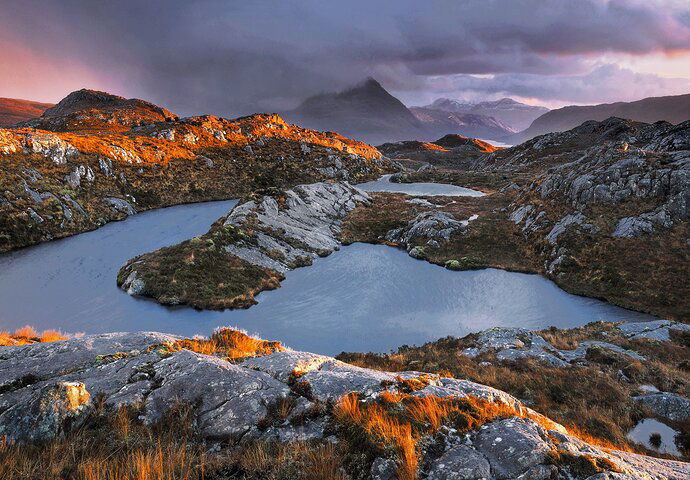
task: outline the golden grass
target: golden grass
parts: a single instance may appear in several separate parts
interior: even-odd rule
[[[136,409],[128,407],[107,414],[102,410],[97,411],[84,426],[62,437],[42,443],[30,444],[13,444],[4,440],[0,442],[0,478],[38,480],[66,478],[72,480],[190,480],[202,479],[207,456],[202,448],[188,443],[191,433],[191,408],[178,405],[171,409],[171,414],[152,427],[145,426],[137,420],[138,413]]]
[[[238,330],[227,328],[222,328],[217,330],[208,338],[183,339],[176,342],[169,347],[175,350],[180,349],[187,349],[201,354],[222,356],[229,360],[236,360],[249,357],[267,355],[279,351],[283,351],[284,347],[278,341],[269,341],[256,338]]]
[[[13,444],[0,439],[0,479],[25,480],[217,480],[231,478],[241,478],[245,480],[275,480],[288,478],[298,480],[346,480],[341,470],[344,452],[337,446],[322,443],[302,442],[283,443],[273,442],[250,442],[238,447],[211,454],[207,452],[207,446],[197,440],[193,428],[194,408],[185,404],[176,404],[162,420],[153,425],[143,425],[138,418],[140,411],[132,407],[124,407],[116,411],[105,411],[101,398],[96,401],[96,410],[84,425],[62,437],[42,443],[28,444]]]
[[[358,394],[353,393],[343,396],[333,412],[334,420],[344,428],[352,447],[363,448],[369,455],[372,451],[382,453],[392,448],[396,453],[398,467],[397,474],[401,480],[416,480],[419,460],[416,445],[423,436],[435,433],[444,424],[449,424],[461,432],[475,430],[484,424],[497,419],[512,417],[530,418],[552,429],[554,424],[541,416],[533,414],[524,409],[517,409],[508,404],[493,402],[475,397],[458,398],[454,397],[418,396],[395,392],[383,392],[377,401],[361,402]]]
[[[30,326],[24,326],[11,333],[4,331],[0,333],[0,346],[16,346],[36,343],[51,342],[68,339],[68,337],[59,331],[55,330],[46,330],[40,333]]]

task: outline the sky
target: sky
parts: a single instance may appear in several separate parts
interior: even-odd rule
[[[372,76],[407,105],[424,105],[440,97],[477,101],[508,97],[553,108],[565,105],[629,101],[651,96],[690,93],[690,0],[202,0],[198,1],[156,0],[0,0],[0,96],[56,103],[74,89],[89,88],[149,100],[183,115],[207,113],[234,116],[263,111],[283,111],[296,107],[306,96],[339,90]]]

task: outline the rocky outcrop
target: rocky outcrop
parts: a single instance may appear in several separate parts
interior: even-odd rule
[[[340,243],[337,238],[340,231],[340,225],[346,214],[360,204],[368,204],[370,199],[367,193],[346,183],[318,183],[307,185],[300,185],[277,196],[268,196],[238,204],[222,222],[225,228],[244,230],[251,229],[255,234],[250,238],[238,240],[225,246],[226,251],[256,265],[283,272],[301,263],[310,262],[314,257],[327,255],[339,248]]]
[[[575,349],[558,349],[537,333],[521,328],[512,328],[496,327],[478,333],[474,346],[463,349],[462,353],[467,356],[474,357],[487,352],[495,352],[497,360],[506,361],[513,361],[524,358],[534,358],[551,366],[560,367],[565,367],[585,361],[589,350],[599,349],[606,350],[627,356],[631,359],[644,361],[645,357],[633,351],[625,349],[613,343],[593,340],[580,341]],[[686,327],[682,324],[672,324],[677,326]]]
[[[478,217],[475,215],[466,220],[456,220],[454,216],[446,212],[434,211],[425,211],[414,217],[406,226],[386,232],[385,241],[398,244],[406,248],[411,257],[418,258],[424,258],[424,252],[423,247],[420,243],[433,247],[438,247],[443,243],[448,242],[453,234],[463,231],[468,225],[470,221],[474,220]]]
[[[194,427],[201,438],[211,442],[224,441],[230,449],[235,443],[249,439],[269,440],[323,439],[335,430],[326,428],[332,420],[328,408],[291,422],[316,404],[337,400],[349,392],[358,392],[362,403],[373,402],[385,391],[395,391],[401,380],[419,378],[420,372],[389,373],[360,368],[323,356],[302,352],[282,351],[233,363],[218,357],[168,347],[177,337],[158,333],[119,333],[87,336],[66,341],[17,347],[0,347],[0,433],[15,441],[27,442],[51,438],[75,427],[93,411],[96,396],[111,410],[126,405],[141,405],[141,422],[154,422],[181,401],[194,404]],[[422,439],[420,477],[441,479],[462,478],[512,479],[517,478],[573,478],[572,459],[594,462],[601,472],[615,472],[611,478],[680,479],[690,475],[690,464],[653,458],[595,447],[567,433],[566,429],[531,411],[511,395],[471,381],[426,375],[424,387],[413,395],[449,398],[477,397],[522,412],[519,416],[496,419],[476,430],[462,433],[443,425],[434,438]],[[265,427],[270,404],[290,397],[292,408],[286,421]],[[385,474],[390,458],[384,455],[376,460],[372,468],[372,479]],[[344,441],[337,433],[329,439],[338,443]],[[295,388],[294,378],[300,382],[300,388]]]
[[[291,269],[311,264],[316,258],[328,255],[341,246],[339,238],[342,221],[348,213],[359,205],[367,205],[371,202],[368,194],[346,182],[322,182],[298,186],[284,192],[261,195],[253,195],[236,205],[228,214],[217,221],[206,234],[175,246],[162,249],[130,260],[118,273],[118,284],[130,294],[151,296],[165,303],[186,303],[202,308],[246,307],[255,303],[253,295],[264,289],[277,288],[284,273]],[[182,285],[174,275],[194,278],[193,282]],[[175,269],[159,269],[160,264],[176,265]],[[200,291],[206,292],[207,299],[201,299]],[[197,264],[196,258],[209,260]],[[223,294],[229,288],[232,294]],[[163,295],[162,290],[171,291]]]

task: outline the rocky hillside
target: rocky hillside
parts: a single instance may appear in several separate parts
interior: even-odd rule
[[[389,158],[399,160],[413,160],[417,162],[425,162],[435,166],[439,165],[458,168],[470,166],[470,161],[478,158],[488,153],[492,153],[501,149],[481,140],[470,138],[455,134],[448,134],[433,142],[409,141],[404,141],[379,145],[377,149]]]
[[[8,98],[0,98],[0,127],[6,127],[40,116],[47,109],[54,106],[53,104],[36,102],[32,101]]]
[[[535,120],[527,129],[508,139],[510,143],[517,144],[544,134],[569,130],[589,120],[602,121],[610,117],[617,117],[631,119],[638,122],[653,123],[659,121],[664,121],[677,124],[690,120],[690,94],[682,95],[658,97],[651,97],[632,102],[620,102],[588,106],[569,106],[549,111]]]
[[[0,205],[0,252],[89,230],[139,211],[188,202],[236,198],[255,190],[270,187],[287,187],[301,183],[326,179],[350,179],[356,181],[375,178],[391,167],[374,147],[331,133],[322,133],[288,124],[278,115],[261,114],[231,120],[213,116],[200,116],[173,120],[167,111],[138,100],[126,100],[104,94],[80,91],[72,94],[36,122],[45,128],[55,128],[56,132],[27,127],[0,130]]]
[[[247,307],[255,303],[254,295],[263,290],[277,288],[285,272],[291,269],[311,264],[316,258],[326,256],[339,248],[340,225],[345,216],[358,205],[370,203],[366,193],[344,182],[300,185],[290,190],[263,195],[254,195],[240,202],[224,217],[218,220],[205,235],[131,259],[118,273],[118,284],[130,294],[150,296],[165,304],[187,304],[200,308],[228,308]]]
[[[67,441],[88,454],[97,451],[92,441],[104,425],[111,425],[107,442],[115,442],[121,434],[133,439],[138,424],[148,425],[157,437],[163,465],[177,458],[160,439],[169,439],[166,429],[173,429],[186,440],[187,462],[196,461],[194,444],[201,444],[215,462],[205,459],[207,478],[227,478],[231,465],[223,466],[221,459],[231,462],[233,452],[256,452],[256,443],[310,441],[312,450],[325,441],[337,447],[338,455],[332,457],[341,478],[513,479],[520,478],[543,479],[682,479],[690,476],[690,464],[594,446],[506,393],[475,382],[413,371],[391,373],[353,366],[325,356],[287,350],[275,342],[258,341],[234,331],[220,330],[210,339],[184,339],[160,333],[102,334],[59,342],[0,348],[0,433],[41,458]],[[166,418],[188,405],[185,421],[164,423]],[[133,440],[111,451],[109,458],[113,464],[121,447],[128,455],[136,444]],[[290,478],[303,478],[299,468]],[[139,451],[139,463],[148,461]],[[126,421],[131,410],[136,420]],[[44,466],[57,461],[55,454]],[[43,452],[38,442],[48,442]],[[137,448],[147,445],[143,439]]]
[[[510,218],[535,247],[543,258],[545,271],[557,281],[579,293],[600,297],[635,308],[687,320],[690,309],[688,285],[677,283],[690,266],[690,135],[690,121],[675,126],[665,122],[647,124],[612,118],[602,122],[587,122],[567,132],[544,135],[512,148],[491,154],[475,163],[479,168],[506,171],[534,172],[534,181],[521,191],[509,208]]]
[[[137,99],[127,99],[104,92],[83,89],[71,93],[56,105],[44,111],[40,117],[26,121],[19,126],[59,132],[74,131],[125,131],[135,126],[150,124],[160,122],[174,121],[178,119],[176,115],[166,109],[145,101]]]
[[[494,118],[514,130],[519,131],[523,130],[530,126],[535,119],[548,112],[550,110],[544,107],[529,105],[516,101],[510,98],[504,98],[494,101],[485,101],[473,103],[468,103],[446,98],[439,98],[424,108],[453,112],[476,114]]]

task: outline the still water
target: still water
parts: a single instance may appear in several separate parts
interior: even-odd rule
[[[383,176],[377,180],[356,185],[363,190],[369,192],[387,192],[404,193],[409,195],[424,196],[469,196],[473,197],[484,196],[485,194],[479,191],[448,184],[436,183],[398,183],[390,182],[391,173]]]
[[[185,307],[167,308],[149,300],[130,297],[116,287],[116,275],[120,266],[133,256],[176,243],[207,231],[209,225],[234,205],[234,200],[186,205],[140,213],[121,222],[113,222],[95,231],[17,251],[0,256],[0,329],[12,329],[28,324],[38,329],[58,328],[67,333],[154,330],[187,335],[208,334],[216,327],[225,325],[236,326],[270,339],[280,340],[292,348],[333,355],[341,351],[387,351],[403,344],[419,344],[448,335],[460,336],[493,326],[516,326],[530,328],[577,326],[595,320],[621,321],[652,319],[648,316],[624,310],[596,300],[569,295],[543,277],[489,269],[477,271],[454,272],[411,258],[404,252],[390,247],[358,244],[345,247],[326,258],[316,259],[313,266],[290,271],[280,289],[260,294],[256,305],[247,310],[225,311],[198,311]]]

